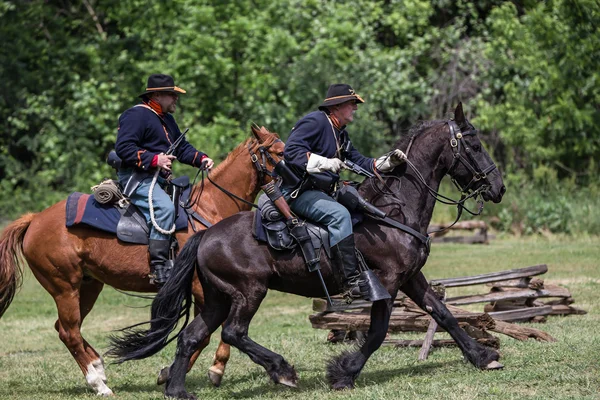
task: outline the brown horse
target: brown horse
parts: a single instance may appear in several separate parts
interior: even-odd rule
[[[118,240],[114,235],[84,226],[65,227],[66,199],[37,214],[29,213],[14,221],[4,230],[0,239],[0,318],[9,306],[21,282],[22,276],[22,266],[19,261],[23,255],[38,282],[54,297],[58,312],[58,319],[55,324],[60,339],[69,350],[84,374],[87,382],[99,395],[112,395],[111,389],[107,386],[103,359],[98,353],[81,335],[81,324],[93,306],[105,284],[120,290],[140,292],[156,292],[156,287],[148,280],[149,268],[147,246],[127,244]],[[210,175],[210,180],[239,198],[253,202],[261,186],[271,179],[269,175],[273,168],[262,157],[262,165],[255,154],[265,152],[271,163],[281,160],[283,156],[284,144],[276,135],[266,130],[252,127],[253,138],[249,138],[235,148],[221,164]],[[202,190],[198,203],[194,205],[194,210],[213,224],[240,211],[250,209],[249,205],[226,194],[208,180],[204,185],[198,184],[193,188],[191,199]],[[230,353],[229,346],[221,342],[209,373],[214,385],[219,385]],[[204,304],[203,290],[197,279],[192,289],[197,309]],[[183,246],[192,232],[189,226],[187,230],[175,233],[179,244]],[[201,350],[199,350],[189,364],[190,369]],[[209,344],[207,339],[201,348]]]

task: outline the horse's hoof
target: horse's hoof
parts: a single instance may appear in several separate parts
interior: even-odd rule
[[[157,385],[163,385],[168,380],[169,374],[169,368],[171,367],[163,367],[159,372],[157,379]]]
[[[115,396],[112,390],[108,388],[105,388],[107,389],[101,392],[97,393],[99,396],[106,397],[111,397]]]
[[[190,400],[197,400],[199,399],[195,396],[185,391],[181,391],[174,393],[170,393],[166,391],[165,390],[164,397],[167,398],[179,399]]]
[[[209,379],[213,385],[215,387],[219,387],[221,383],[223,376],[224,372],[220,370],[213,366],[209,368],[208,375]]]
[[[278,383],[279,383],[286,386],[294,388],[297,388],[297,383],[292,380],[290,380],[286,378],[280,378]]]
[[[340,383],[332,385],[332,389],[338,391],[346,390],[350,390],[354,389],[354,385],[352,384],[345,384]]]
[[[488,370],[492,370],[501,369],[504,367],[503,364],[502,364],[497,361],[492,361],[483,369]]]

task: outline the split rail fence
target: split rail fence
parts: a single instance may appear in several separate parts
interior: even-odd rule
[[[429,283],[459,322],[460,326],[472,337],[482,344],[497,348],[500,344],[499,339],[488,332],[496,332],[521,340],[532,338],[542,341],[554,341],[553,337],[538,329],[518,325],[512,322],[543,322],[548,315],[586,314],[585,311],[571,305],[574,301],[568,289],[559,286],[546,284],[539,276],[547,272],[547,266],[543,264],[522,268],[464,277],[433,280]],[[335,302],[333,307],[329,306],[325,299],[313,299],[313,309],[316,313],[308,316],[313,328],[330,330],[327,341],[336,342],[345,340],[360,339],[369,328],[371,303],[364,301],[356,301],[349,305],[343,304],[341,298],[334,297]],[[456,345],[452,339],[443,339],[433,340],[435,332],[441,330],[435,321],[404,294],[400,292],[395,300],[390,320],[389,333],[406,332],[428,332],[423,340],[403,340],[386,338],[384,344],[400,347],[422,347],[420,359],[425,359],[430,347],[451,346]],[[487,293],[449,297],[445,289],[472,285],[485,285],[490,289]],[[487,303],[481,312],[471,311],[458,307],[478,303]]]

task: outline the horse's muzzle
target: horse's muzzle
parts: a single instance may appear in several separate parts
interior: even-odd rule
[[[485,201],[492,201],[495,203],[500,203],[504,194],[506,191],[506,187],[502,184],[496,193],[493,186],[490,186],[487,190],[482,193],[482,196]]]

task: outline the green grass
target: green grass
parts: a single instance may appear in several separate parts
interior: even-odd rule
[[[203,399],[247,398],[268,399],[503,399],[598,399],[600,387],[599,293],[600,281],[598,238],[576,239],[553,237],[549,238],[498,238],[489,245],[434,245],[430,259],[423,271],[429,279],[476,274],[543,263],[549,264],[549,271],[544,277],[546,282],[567,286],[576,300],[575,305],[589,311],[585,316],[551,317],[546,324],[531,326],[545,330],[557,339],[557,343],[520,342],[501,335],[501,355],[505,368],[499,371],[483,372],[462,361],[462,356],[457,348],[434,350],[426,362],[417,362],[418,349],[396,349],[384,347],[372,356],[357,381],[357,387],[354,391],[332,392],[325,381],[325,362],[349,346],[325,344],[326,331],[312,329],[307,318],[311,311],[311,300],[276,292],[269,294],[251,325],[250,335],[256,341],[281,354],[294,365],[300,377],[299,388],[291,389],[271,383],[262,368],[251,362],[247,356],[234,349],[221,387],[213,390],[206,376],[217,343],[213,341],[187,378],[187,388]],[[96,398],[73,359],[60,341],[53,327],[56,312],[52,299],[28,272],[24,285],[0,323],[0,399],[53,399]],[[107,287],[83,327],[83,334],[102,354],[106,349],[111,330],[145,319],[148,313],[143,300],[127,297]],[[172,361],[175,347],[171,345],[157,356],[141,361],[108,366],[108,384],[121,399],[161,399],[163,391],[154,384],[157,370]],[[417,338],[424,334],[403,334],[396,337]],[[452,295],[461,293],[460,289],[449,289]]]

